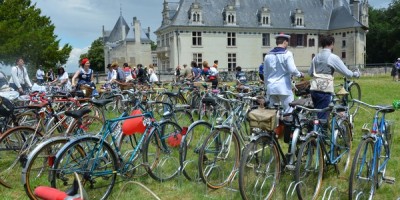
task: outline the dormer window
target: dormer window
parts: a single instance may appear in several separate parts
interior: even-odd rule
[[[228,5],[229,6],[225,7],[223,14],[224,24],[227,25],[236,25],[236,8],[234,6]]]
[[[189,11],[188,12],[189,20],[189,24],[196,25],[201,25],[203,24],[202,13],[202,8],[198,2],[196,0],[191,6]]]
[[[304,17],[304,12],[302,10],[298,9],[296,9],[293,16],[292,15],[293,19],[293,26],[298,27],[303,27],[305,26]]]
[[[264,26],[270,26],[271,24],[270,16],[270,12],[268,8],[266,7],[262,7],[259,11],[258,15],[258,19],[259,25]]]

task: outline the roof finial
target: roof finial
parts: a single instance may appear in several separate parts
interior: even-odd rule
[[[120,16],[122,16],[122,3],[120,3]]]

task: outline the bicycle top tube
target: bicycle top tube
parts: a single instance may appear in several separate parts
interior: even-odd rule
[[[382,112],[387,113],[394,112],[395,110],[392,105],[372,105],[365,102],[361,101],[357,99],[353,99],[354,102],[358,103],[371,108],[377,110],[378,112]]]

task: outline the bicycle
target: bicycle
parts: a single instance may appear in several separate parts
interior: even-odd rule
[[[155,179],[161,181],[165,181],[170,179],[177,175],[179,170],[178,153],[167,140],[176,136],[182,132],[182,130],[179,125],[171,121],[167,121],[155,122],[152,118],[152,112],[147,112],[143,114],[113,119],[106,121],[99,136],[81,136],[74,139],[65,144],[57,154],[53,167],[51,177],[51,186],[63,190],[64,187],[70,185],[71,176],[75,171],[80,175],[84,183],[84,187],[91,199],[106,199],[111,192],[115,183],[117,174],[121,175],[125,178],[130,178],[135,172],[135,168],[134,164],[138,157],[140,151],[143,151],[143,164],[150,176]],[[112,123],[139,117],[144,117],[143,122],[146,126],[145,131],[140,138],[133,151],[129,152],[129,156],[123,156],[118,148],[115,136],[112,133],[111,125]],[[111,136],[113,143],[109,144],[106,139]]]
[[[372,123],[372,129],[368,129],[368,124],[364,124],[362,129],[364,133],[354,156],[350,174],[348,196],[349,199],[372,199],[376,191],[384,182],[391,184],[395,182],[394,178],[386,176],[386,168],[391,156],[391,149],[393,133],[393,127],[386,119],[386,114],[394,112],[398,108],[395,104],[394,106],[386,105],[382,106],[378,105],[373,105],[354,99],[354,102],[376,110]]]
[[[342,83],[337,86],[341,86],[346,92],[343,97],[342,100],[342,105],[347,106],[348,106],[349,110],[349,114],[353,117],[356,115],[359,109],[359,104],[357,104],[352,100],[354,99],[361,100],[361,88],[359,84],[352,79],[348,79],[347,77],[342,78],[344,79],[343,83]]]
[[[343,174],[348,168],[350,161],[350,154],[352,143],[352,126],[347,119],[347,115],[343,114],[347,112],[347,108],[340,105],[336,105],[321,109],[312,109],[300,106],[299,107],[312,114],[313,130],[303,137],[300,137],[302,144],[298,152],[295,173],[296,191],[299,199],[316,199],[322,184],[322,181],[325,165],[333,165],[338,174]],[[330,122],[330,136],[329,133],[329,128],[324,130],[324,121],[317,118],[317,113],[331,111],[332,111]]]

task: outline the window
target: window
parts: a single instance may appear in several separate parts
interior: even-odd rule
[[[304,35],[302,34],[297,34],[296,45],[297,46],[304,46]]]
[[[342,52],[342,59],[345,59],[346,57],[346,52]]]
[[[201,66],[203,61],[202,58],[202,53],[193,53],[193,62],[194,60],[197,64],[197,65]]]
[[[342,42],[342,47],[346,47],[346,41],[344,39]]]
[[[169,34],[166,34],[165,37],[165,46],[168,47],[170,46],[170,41]]]
[[[228,46],[236,46],[236,34],[237,33],[229,32],[227,34],[227,40]]]
[[[262,36],[262,46],[270,46],[270,34],[268,33],[263,33]]]
[[[264,25],[268,25],[269,23],[269,17],[267,16],[263,16],[262,21],[263,26]]]
[[[346,37],[346,33],[342,33],[342,37]]]
[[[234,71],[236,67],[236,53],[228,53],[228,71]]]
[[[301,18],[296,18],[296,26],[303,26],[303,19]]]
[[[201,32],[192,32],[192,45],[195,46],[200,46],[202,45],[202,41]]]
[[[233,14],[229,14],[228,17],[228,23],[231,24],[235,23],[235,18]]]
[[[308,40],[309,42],[309,47],[314,47],[315,45],[315,39],[313,38]]]

